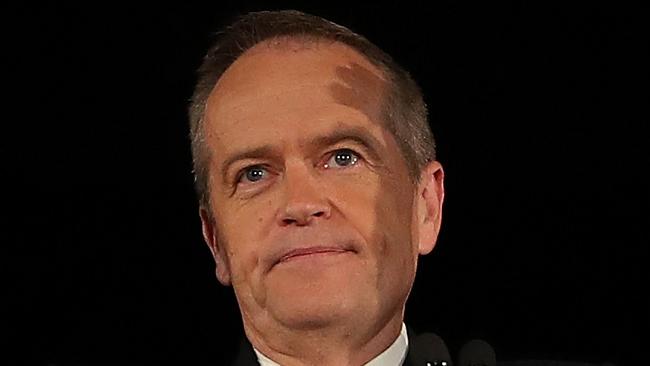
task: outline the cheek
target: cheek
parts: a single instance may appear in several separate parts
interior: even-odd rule
[[[368,181],[361,185],[349,185],[350,189],[338,190],[339,207],[343,216],[344,224],[353,226],[356,231],[362,235],[365,243],[365,256],[369,278],[372,287],[383,294],[397,298],[405,297],[413,281],[417,259],[417,253],[412,230],[413,214],[413,198],[410,185],[403,186],[387,179],[378,179],[374,182]]]
[[[408,246],[411,240],[413,211],[411,190],[411,186],[400,184],[394,180],[377,175],[348,180],[347,182],[340,181],[328,190],[334,206],[339,210],[347,224],[353,225],[375,249],[381,252],[388,252],[396,248],[387,248],[387,244],[393,245]]]
[[[223,219],[219,220],[220,223],[219,228],[222,239],[219,240],[225,245],[231,275],[232,285],[236,288],[241,287],[240,284],[251,282],[251,278],[259,266],[260,257],[259,234],[260,223],[263,218],[258,215],[250,215],[245,212],[247,210],[231,210],[228,215],[222,215]]]
[[[391,260],[400,266],[404,266],[412,262],[415,252],[413,232],[413,197],[408,193],[411,187],[398,187],[385,185],[380,196],[382,197],[381,202],[378,207],[377,212],[379,225],[382,229],[382,234],[387,246],[384,254],[386,260]]]

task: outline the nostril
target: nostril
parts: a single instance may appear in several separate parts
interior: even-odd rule
[[[295,219],[287,218],[286,218],[282,220],[285,225],[289,225],[297,221]]]
[[[301,205],[297,208],[298,204],[293,206],[288,206],[283,212],[279,212],[280,216],[278,222],[279,223],[284,226],[293,225],[303,226],[308,225],[314,220],[324,220],[329,218],[330,212],[330,208],[323,206],[315,207],[315,205]]]

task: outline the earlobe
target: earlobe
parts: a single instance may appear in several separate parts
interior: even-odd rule
[[[426,255],[432,251],[436,243],[440,228],[442,216],[442,206],[444,198],[444,172],[440,163],[435,160],[426,166],[421,175],[418,190],[418,211],[419,239],[418,253],[422,255]]]
[[[202,231],[204,239],[210,249],[216,264],[216,275],[220,283],[228,287],[231,283],[231,279],[229,267],[225,252],[221,242],[219,242],[214,220],[206,208],[200,208],[199,213],[202,224]]]

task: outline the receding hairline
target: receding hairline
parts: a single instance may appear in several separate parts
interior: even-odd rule
[[[244,51],[234,59],[215,81],[210,91],[205,99],[200,121],[203,124],[206,120],[206,115],[210,102],[219,86],[227,79],[234,66],[238,65],[242,59],[253,57],[261,53],[272,51],[288,52],[287,54],[305,51],[317,51],[333,47],[339,49],[334,52],[344,52],[360,60],[360,63],[341,64],[342,67],[350,67],[354,65],[358,65],[381,80],[384,90],[395,86],[390,81],[390,72],[386,65],[376,62],[351,45],[334,39],[308,34],[304,35],[285,35],[277,36],[262,40]]]
[[[361,56],[368,62],[376,66],[380,66],[365,55],[358,49],[343,40],[328,37],[324,35],[310,34],[285,34],[274,36],[261,40],[243,51],[233,62],[247,54],[258,52],[265,47],[267,49],[271,49],[291,51],[296,51],[313,49],[317,49],[322,46],[340,46],[350,50]]]
[[[229,65],[215,82],[205,100],[201,117],[204,129],[210,107],[214,102],[215,97],[219,98],[233,88],[238,89],[237,81],[233,82],[231,78],[233,74],[240,76],[242,71],[246,72],[247,62],[252,59],[257,63],[252,68],[260,67],[259,57],[264,58],[266,53],[273,53],[278,54],[282,57],[290,57],[303,51],[315,53],[319,57],[318,52],[328,53],[331,58],[323,65],[317,60],[314,65],[318,64],[331,69],[332,76],[331,85],[339,85],[348,89],[356,96],[361,95],[375,96],[380,105],[385,103],[384,96],[391,86],[388,75],[388,71],[372,62],[366,55],[346,43],[325,39],[313,39],[316,37],[303,37],[284,36],[262,41],[245,51]],[[331,90],[332,96],[342,104],[350,105],[355,104],[350,100],[346,100],[335,90]],[[246,80],[254,83],[256,79],[250,79]],[[363,107],[354,107],[361,110]],[[340,60],[335,59],[340,56]],[[310,77],[306,74],[306,78]]]

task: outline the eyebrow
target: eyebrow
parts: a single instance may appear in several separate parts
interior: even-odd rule
[[[376,159],[379,159],[379,152],[383,144],[376,138],[370,134],[367,130],[357,127],[343,127],[338,129],[337,129],[328,134],[314,137],[308,141],[309,146],[313,146],[317,148],[333,145],[342,141],[351,140],[366,148],[371,156]]]
[[[265,145],[259,147],[243,150],[235,153],[226,159],[223,164],[221,170],[221,174],[223,182],[227,182],[227,174],[229,169],[232,164],[240,160],[260,158],[260,157],[265,156],[273,155],[275,151],[271,145]]]
[[[316,149],[325,146],[333,145],[342,141],[350,140],[364,147],[372,159],[380,160],[379,152],[383,144],[365,129],[357,127],[342,127],[324,135],[316,136],[306,141],[306,146]],[[268,144],[262,146],[245,149],[234,153],[227,158],[222,165],[221,174],[224,182],[228,180],[226,178],[229,169],[232,164],[240,160],[260,158],[266,156],[278,155],[276,149],[272,145]]]

